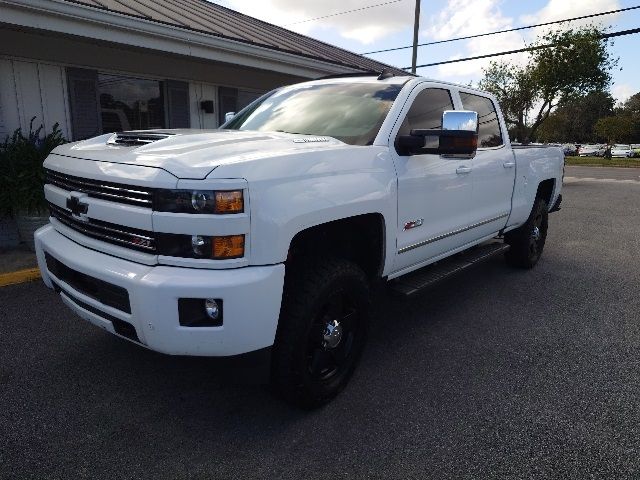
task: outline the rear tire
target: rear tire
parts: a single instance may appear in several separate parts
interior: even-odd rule
[[[541,198],[536,198],[530,215],[525,224],[520,227],[505,234],[505,241],[510,247],[505,256],[508,264],[515,267],[529,269],[535,266],[542,254],[546,240],[548,225],[548,209],[547,202]]]
[[[287,273],[283,302],[272,360],[272,383],[279,395],[289,402],[304,408],[316,408],[330,401],[344,388],[355,368],[365,343],[369,310],[369,288],[367,278],[361,269],[351,262],[339,259],[331,259],[291,267]]]

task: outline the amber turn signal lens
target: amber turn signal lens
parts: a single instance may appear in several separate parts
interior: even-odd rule
[[[244,210],[243,190],[235,190],[233,191],[219,191],[215,192],[215,213],[222,214],[242,213]]]
[[[214,259],[224,259],[239,258],[244,256],[244,235],[236,235],[232,236],[212,237],[212,255]]]

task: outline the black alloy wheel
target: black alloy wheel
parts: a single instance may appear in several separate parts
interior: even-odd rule
[[[325,381],[347,369],[353,360],[354,346],[358,339],[358,312],[354,301],[346,291],[336,291],[329,297],[311,327],[307,345],[307,370],[313,381]]]

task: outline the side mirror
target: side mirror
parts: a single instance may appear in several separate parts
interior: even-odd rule
[[[442,130],[453,131],[461,131],[472,132],[477,135],[478,131],[478,116],[477,112],[460,110],[458,111],[444,111],[442,117]]]
[[[403,155],[420,154],[434,154],[441,155],[451,158],[474,158],[477,149],[478,133],[478,113],[471,111],[444,111],[442,118],[442,129],[433,129],[429,130],[419,129],[412,130],[409,135],[397,136],[396,147],[399,153]]]
[[[233,119],[236,114],[236,112],[229,112],[225,113],[225,123]]]

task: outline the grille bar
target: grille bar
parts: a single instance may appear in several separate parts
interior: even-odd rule
[[[105,182],[82,178],[64,174],[46,169],[46,183],[48,183],[69,191],[75,191],[85,193],[91,197],[100,198],[116,202],[151,208],[153,201],[153,190],[145,187],[130,186],[111,182]]]
[[[51,216],[70,228],[93,238],[107,242],[122,245],[140,251],[151,253],[156,253],[156,242],[154,234],[151,232],[113,224],[93,219],[89,219],[85,222],[74,218],[71,212],[49,202]]]

